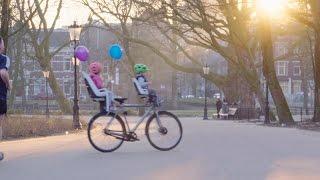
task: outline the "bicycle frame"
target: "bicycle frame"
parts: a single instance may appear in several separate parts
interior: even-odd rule
[[[157,124],[158,122],[159,127],[162,127],[161,123],[159,120],[158,114],[158,110],[155,106],[151,105],[132,104],[124,104],[115,107],[118,107],[119,109],[115,111],[115,115],[114,116],[108,123],[106,127],[107,129],[114,119],[115,116],[119,115],[119,116],[123,113],[125,108],[143,107],[148,108],[144,114],[138,121],[133,129],[131,131],[129,124],[127,120],[126,115],[124,115],[125,122],[127,126],[128,130],[127,134],[128,133],[132,133],[135,132],[145,119],[154,113],[156,114]]]

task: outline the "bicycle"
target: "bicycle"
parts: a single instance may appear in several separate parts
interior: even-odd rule
[[[139,141],[137,134],[135,133],[139,126],[147,119],[145,127],[145,134],[151,146],[161,151],[168,151],[176,147],[180,142],[182,138],[183,130],[181,123],[177,116],[167,111],[160,111],[159,109],[161,102],[150,102],[146,104],[125,104],[126,98],[113,98],[111,105],[113,104],[112,108],[106,110],[105,98],[99,97],[97,95],[98,93],[96,88],[90,78],[84,73],[83,73],[89,94],[94,100],[100,102],[100,112],[93,116],[88,123],[87,133],[90,144],[97,150],[101,152],[111,152],[116,150],[122,145],[124,141],[132,142]],[[131,130],[127,119],[127,113],[126,108],[135,108],[133,107],[139,108],[143,107],[147,109],[143,116],[138,121]],[[143,93],[135,80],[134,79],[134,84],[138,93],[141,98],[147,98],[147,96],[140,93]],[[115,101],[119,105],[114,105]],[[120,117],[123,116],[124,120]]]

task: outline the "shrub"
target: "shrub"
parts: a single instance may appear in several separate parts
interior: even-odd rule
[[[55,134],[64,133],[67,131],[73,130],[72,121],[73,120],[59,117],[52,117],[48,119],[47,119],[43,116],[28,116],[12,115],[7,118],[3,124],[3,133],[4,139],[19,138],[29,137],[42,136],[47,136]],[[81,124],[86,125],[86,122]]]

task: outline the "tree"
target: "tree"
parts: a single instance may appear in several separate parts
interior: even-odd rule
[[[320,1],[318,0],[302,0],[304,1],[299,1],[299,7],[295,9],[289,8],[288,12],[294,19],[310,28],[313,32],[314,40],[314,54],[313,65],[315,90],[314,91],[315,98],[314,103],[314,112],[313,121],[318,122],[320,121]]]
[[[11,0],[2,0],[1,3],[1,35],[3,38],[5,44],[7,45],[8,43],[9,33],[10,17],[10,4]],[[7,49],[6,47],[5,51],[6,53],[6,49]]]
[[[293,118],[290,112],[289,107],[279,83],[276,76],[275,68],[274,64],[273,47],[270,21],[269,17],[264,14],[265,15],[261,15],[259,23],[259,32],[262,51],[263,61],[263,73],[270,88],[271,92],[271,94],[276,105],[278,117],[279,117],[280,123],[283,123],[290,124],[294,123]]]
[[[225,1],[214,2],[200,1],[180,1],[182,5],[177,7],[164,1],[161,8],[155,8],[152,2],[147,5],[144,0],[141,4],[145,7],[146,11],[154,12],[155,18],[151,19],[150,17],[147,18],[151,23],[158,22],[160,28],[164,26],[162,32],[171,32],[165,29],[175,29],[181,42],[181,38],[186,43],[193,46],[197,46],[217,52],[227,60],[229,73],[224,79],[220,87],[231,101],[238,101],[240,96],[242,103],[243,109],[254,109],[254,97],[253,92],[256,94],[262,107],[264,107],[264,98],[261,92],[259,84],[259,77],[255,68],[256,60],[256,53],[257,43],[252,33],[249,33],[249,25],[251,10],[248,6],[244,6],[241,10],[237,6],[237,2],[233,1],[229,3]],[[169,24],[170,20],[178,22],[181,28],[177,29]],[[202,64],[187,56],[196,67],[201,68]],[[176,14],[176,19],[167,12],[173,12],[170,14]],[[237,82],[243,80],[236,88]],[[161,9],[165,9],[165,13],[161,13]]]
[[[25,14],[27,15],[20,20],[26,25],[26,32],[28,36],[29,43],[32,48],[32,52],[29,52],[28,56],[37,61],[43,71],[45,70],[50,71],[50,75],[48,79],[48,83],[50,86],[54,94],[62,112],[67,113],[71,113],[72,111],[69,101],[65,97],[63,92],[55,77],[54,73],[51,66],[51,61],[52,57],[56,55],[60,50],[70,43],[68,39],[66,42],[55,50],[50,50],[50,38],[55,28],[56,23],[59,17],[62,4],[62,0],[59,0],[58,3],[56,14],[52,23],[50,25],[47,21],[45,17],[51,2],[50,0],[45,1],[33,0],[35,1],[27,0],[17,0],[17,8],[20,14]],[[33,18],[28,18],[34,11],[35,15],[31,17]]]
[[[254,105],[254,97],[253,92],[258,98],[262,109],[264,109],[264,97],[260,89],[259,76],[256,69],[256,65],[258,42],[256,35],[251,32],[250,16],[253,9],[245,3],[240,9],[238,6],[239,1],[228,1],[222,0],[216,1],[203,1],[199,0],[193,1],[185,0],[176,2],[172,1],[163,1],[159,2],[134,0],[136,9],[138,13],[131,17],[131,19],[147,24],[151,27],[156,28],[171,43],[175,44],[179,51],[185,55],[192,64],[192,67],[187,67],[176,63],[173,59],[168,57],[165,53],[160,50],[155,48],[152,43],[131,37],[127,36],[120,32],[114,32],[134,43],[140,44],[148,48],[164,60],[170,66],[180,71],[188,73],[197,73],[211,81],[226,93],[228,97],[242,97],[242,105],[253,109]],[[209,49],[218,53],[228,62],[229,72],[227,77],[219,75],[213,72],[208,75],[204,75],[202,71],[203,63],[185,51],[186,45],[200,47],[204,49]],[[91,7],[92,13],[102,21],[105,21],[100,12],[95,10]],[[242,81],[238,88],[233,87],[236,81]],[[177,36],[176,40],[171,37],[172,32]],[[284,107],[285,111],[290,114],[288,107]],[[279,101],[275,101],[277,107],[280,106]],[[286,101],[283,97],[280,101]],[[174,26],[172,22],[178,23]],[[237,99],[230,101],[237,101]],[[291,119],[289,114],[289,120]]]

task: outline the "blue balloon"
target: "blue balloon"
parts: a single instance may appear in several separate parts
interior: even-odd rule
[[[122,49],[120,45],[118,44],[114,44],[110,46],[109,51],[109,55],[112,59],[116,61],[120,61],[123,55]]]

